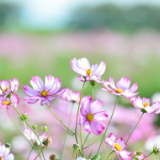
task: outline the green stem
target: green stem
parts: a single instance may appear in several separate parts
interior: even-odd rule
[[[31,154],[33,150],[33,148],[32,148],[28,156],[27,160],[29,160]]]
[[[80,99],[77,112],[76,121],[75,134],[76,143],[78,144],[77,131],[78,119],[80,107],[82,96],[83,95],[84,87],[86,81],[85,80],[82,87]]]
[[[41,150],[39,153],[35,158],[34,160],[36,160],[40,155],[42,151],[43,153],[43,146]]]
[[[82,156],[84,156],[83,149],[82,138],[81,125],[80,126],[80,138],[81,146]]]
[[[10,97],[9,96],[10,101],[12,104],[14,108],[17,112],[21,118],[21,119],[25,121],[25,122],[35,134],[37,137],[39,141],[40,142],[41,142],[39,137],[35,131],[29,123],[25,120],[24,119],[20,112],[19,112],[13,103]],[[43,155],[43,151],[42,149],[42,153],[44,160],[45,160],[44,153]],[[42,144],[40,143],[42,148],[43,148]]]
[[[151,152],[151,153],[142,159],[143,160],[150,156],[153,152]]]
[[[126,144],[128,142],[131,136],[138,125],[140,121],[141,120],[144,113],[142,113],[142,114],[136,125],[130,134],[127,140],[126,139]]]
[[[52,114],[56,117],[59,122],[61,122],[61,123],[64,127],[65,128],[74,135],[74,133],[64,124],[62,120],[58,118],[56,114],[52,111],[50,107],[47,105]]]
[[[112,151],[108,156],[106,160],[108,160],[108,159],[110,156],[114,151]]]
[[[72,107],[70,113],[69,119],[69,123],[68,128],[70,128],[71,120],[73,111],[74,103],[72,103]],[[65,140],[63,149],[62,153],[61,160],[63,160],[64,152],[65,152],[65,148],[68,136],[68,135],[67,133]]]
[[[22,135],[25,137],[23,133],[19,127],[15,122],[10,115],[8,111],[8,108],[7,111],[9,117],[14,124]]]
[[[84,141],[83,146],[83,148],[85,144],[90,134],[91,133],[88,133]]]
[[[92,96],[94,102],[94,85],[92,85]]]
[[[112,114],[106,129],[104,133],[103,137],[98,150],[97,153],[98,154],[100,150],[102,144],[105,138],[106,133],[110,124],[113,117],[115,111],[116,105],[118,101],[119,96],[118,95],[113,109],[113,110]]]

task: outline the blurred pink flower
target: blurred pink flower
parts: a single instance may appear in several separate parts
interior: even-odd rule
[[[138,151],[138,153],[136,149],[134,152],[135,158],[139,159],[137,160],[142,160],[144,158],[147,160],[147,158],[145,158],[145,156],[142,152]]]

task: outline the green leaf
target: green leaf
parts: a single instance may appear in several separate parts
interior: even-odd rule
[[[91,152],[90,154],[87,158],[88,160],[91,156],[92,154],[92,150],[91,148]]]
[[[100,155],[98,154],[94,156],[91,160],[100,160]]]
[[[72,131],[67,128],[66,129],[67,134],[71,135],[72,136],[76,135],[72,132]]]

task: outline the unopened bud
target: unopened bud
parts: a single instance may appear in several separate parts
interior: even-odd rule
[[[8,143],[6,143],[5,146],[6,148],[10,148],[12,146]]]
[[[155,146],[153,148],[153,152],[156,156],[159,152],[159,149]]]
[[[80,148],[78,144],[73,144],[73,149],[75,150],[79,150]]]
[[[32,127],[34,130],[37,129],[37,125],[33,125]]]
[[[27,121],[28,119],[28,115],[26,114],[22,114],[21,120],[22,118],[23,121]]]
[[[43,132],[47,132],[48,131],[48,127],[46,126],[42,126],[41,129]]]
[[[142,153],[138,150],[135,152],[137,153],[135,154],[140,156],[141,154]]]
[[[51,154],[49,158],[51,159],[49,160],[56,160],[56,156],[53,154],[52,155]]]

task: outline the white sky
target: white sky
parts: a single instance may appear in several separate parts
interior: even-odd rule
[[[137,4],[149,4],[160,5],[160,0],[1,0],[6,2],[7,1],[10,3],[17,3],[22,5],[22,16],[21,18],[23,23],[29,26],[37,28],[48,28],[63,26],[68,19],[71,12],[76,8],[82,5],[94,5],[106,3],[113,3],[119,5],[129,5],[131,6]]]

